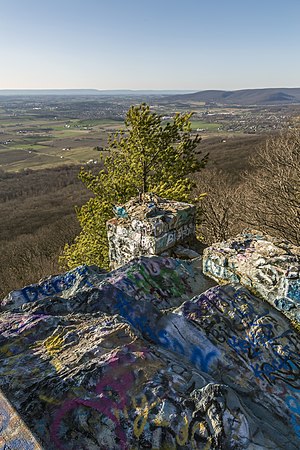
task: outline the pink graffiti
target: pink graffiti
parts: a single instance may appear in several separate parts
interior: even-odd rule
[[[96,398],[88,400],[77,398],[65,401],[61,408],[56,412],[55,417],[51,426],[51,437],[58,450],[65,450],[63,445],[59,437],[59,431],[61,422],[66,415],[81,405],[92,408],[106,416],[116,424],[115,432],[119,442],[120,448],[124,450],[128,449],[126,435],[119,422],[119,420],[112,412],[112,411],[126,408],[126,400],[127,392],[134,382],[134,376],[132,372],[128,372],[128,363],[132,366],[132,361],[130,355],[122,355],[118,357],[114,356],[108,361],[109,371],[96,386],[95,390]],[[117,393],[119,397],[118,402],[114,401],[107,394],[112,390]],[[142,358],[148,350],[140,352]],[[125,365],[121,369],[119,366]],[[131,352],[134,350],[130,348]]]

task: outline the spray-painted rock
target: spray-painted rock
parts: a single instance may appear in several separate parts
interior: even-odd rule
[[[83,292],[88,288],[100,285],[103,280],[137,299],[142,299],[153,302],[160,310],[180,305],[184,301],[216,284],[203,275],[200,261],[187,262],[174,259],[155,256],[154,257],[141,257],[133,260],[116,270],[108,273],[94,266],[81,266],[63,274],[53,276],[19,290],[13,291],[0,302],[0,311],[19,307],[24,304],[43,301],[48,298],[69,297],[79,290]]]
[[[252,234],[248,233],[239,235],[233,240],[215,244],[204,250],[203,261],[203,269],[204,273],[219,282],[240,283],[245,286],[255,294],[266,300],[279,309],[290,318],[300,322],[300,248],[280,239],[276,239],[266,235]]]
[[[204,293],[185,303],[179,308],[175,312],[185,318],[199,330],[205,332],[206,338],[219,350],[220,354],[209,362],[209,373],[217,380],[235,389],[254,415],[261,419],[260,431],[264,430],[268,434],[273,427],[273,438],[278,448],[284,448],[284,440],[288,448],[293,448],[292,442],[296,444],[300,437],[300,375],[299,334],[291,328],[288,320],[270,305],[253,296],[242,286],[225,285],[213,287]],[[294,436],[288,444],[289,434]],[[280,433],[274,430],[278,428],[282,429]],[[278,425],[281,420],[286,425]],[[261,443],[261,448],[266,448]]]
[[[42,448],[32,433],[27,427],[24,422],[16,411],[11,405],[7,399],[4,395],[0,390],[0,449],[35,450],[42,450]]]
[[[110,219],[107,223],[107,231],[109,246],[109,257],[112,268],[117,268],[125,264],[133,258],[142,255],[160,255],[167,250],[172,248],[179,243],[195,238],[195,226],[196,210],[195,206],[190,204],[163,199],[153,194],[146,194],[143,203],[137,198],[132,199],[124,205],[115,207],[115,212],[116,218]]]
[[[271,449],[298,450],[300,441],[299,335],[291,329],[288,320],[270,305],[259,300],[241,287],[213,287],[201,294],[202,281],[197,284],[196,278],[202,274],[195,265],[158,257],[148,258],[143,257],[107,275],[90,268],[77,276],[72,286],[53,296],[43,295],[30,301],[6,302],[0,314],[0,386],[5,396],[44,449],[50,450],[145,449],[210,449],[214,450],[241,449]],[[0,438],[4,448],[14,448],[8,437],[1,432],[7,413],[4,407],[0,420]],[[179,306],[179,297],[183,291],[182,298],[191,298]]]
[[[78,289],[83,286],[88,285],[92,286],[91,281],[88,281],[96,278],[98,281],[105,277],[105,271],[94,266],[80,266],[75,269],[65,273],[49,277],[40,281],[39,283],[27,286],[20,290],[16,290],[9,293],[0,303],[0,311],[21,307],[24,304],[42,300],[48,298],[66,296],[70,295],[73,291]]]

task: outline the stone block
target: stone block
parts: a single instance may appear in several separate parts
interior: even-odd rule
[[[115,207],[114,211],[117,217],[107,222],[107,230],[109,245],[109,255],[112,268],[117,268],[124,264],[133,258],[142,255],[159,255],[178,244],[195,238],[195,223],[196,209],[194,205],[180,202],[171,201],[155,196],[150,196],[140,204],[139,199],[133,199],[121,207]]]
[[[204,250],[203,259],[203,272],[218,282],[240,283],[248,288],[252,292],[270,303],[290,318],[298,321],[300,309],[300,248],[293,245],[288,242],[262,234],[245,233],[239,235],[234,239],[224,242],[216,243]]]

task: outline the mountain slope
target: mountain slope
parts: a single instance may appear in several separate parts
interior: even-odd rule
[[[239,105],[243,106],[252,105],[261,105],[284,104],[291,104],[300,103],[300,88],[268,88],[264,89],[249,89],[232,91],[214,90],[209,90],[197,92],[193,94],[185,94],[172,97],[181,101],[196,101],[208,103],[217,103],[225,105]]]

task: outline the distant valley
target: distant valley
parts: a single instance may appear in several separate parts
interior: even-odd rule
[[[96,91],[64,92],[34,91],[18,91],[18,95],[0,93],[0,264],[0,295],[4,296],[12,289],[20,288],[50,274],[59,272],[58,257],[66,242],[70,244],[79,232],[74,206],[80,207],[89,199],[91,194],[77,177],[81,167],[96,173],[102,168],[101,155],[105,150],[109,135],[124,127],[124,119],[127,111],[132,104],[146,102],[163,117],[165,123],[172,122],[176,113],[194,112],[191,121],[191,133],[200,135],[202,139],[199,145],[200,158],[209,152],[209,160],[206,171],[201,173],[198,180],[200,192],[204,192],[218,170],[223,170],[223,174],[217,177],[212,187],[218,189],[218,184],[229,179],[231,188],[235,193],[235,187],[244,181],[244,170],[250,170],[249,157],[254,156],[259,146],[264,145],[267,138],[285,130],[300,127],[300,104],[291,100],[286,105],[282,99],[295,98],[298,90],[280,90],[285,97],[274,90],[237,91],[230,93],[219,91],[202,92],[191,94],[174,92],[146,93],[112,94],[102,95]],[[272,98],[276,100],[269,105],[239,105],[234,102],[262,102]],[[221,198],[219,190],[212,198]]]
[[[34,96],[39,96],[100,97],[161,97],[167,96],[166,100],[188,102],[202,102],[208,105],[241,106],[250,106],[300,104],[300,88],[264,88],[262,89],[248,89],[228,91],[222,90],[206,90],[195,92],[191,90],[110,90],[88,89],[31,89],[18,90],[8,89],[0,90],[0,96]]]

